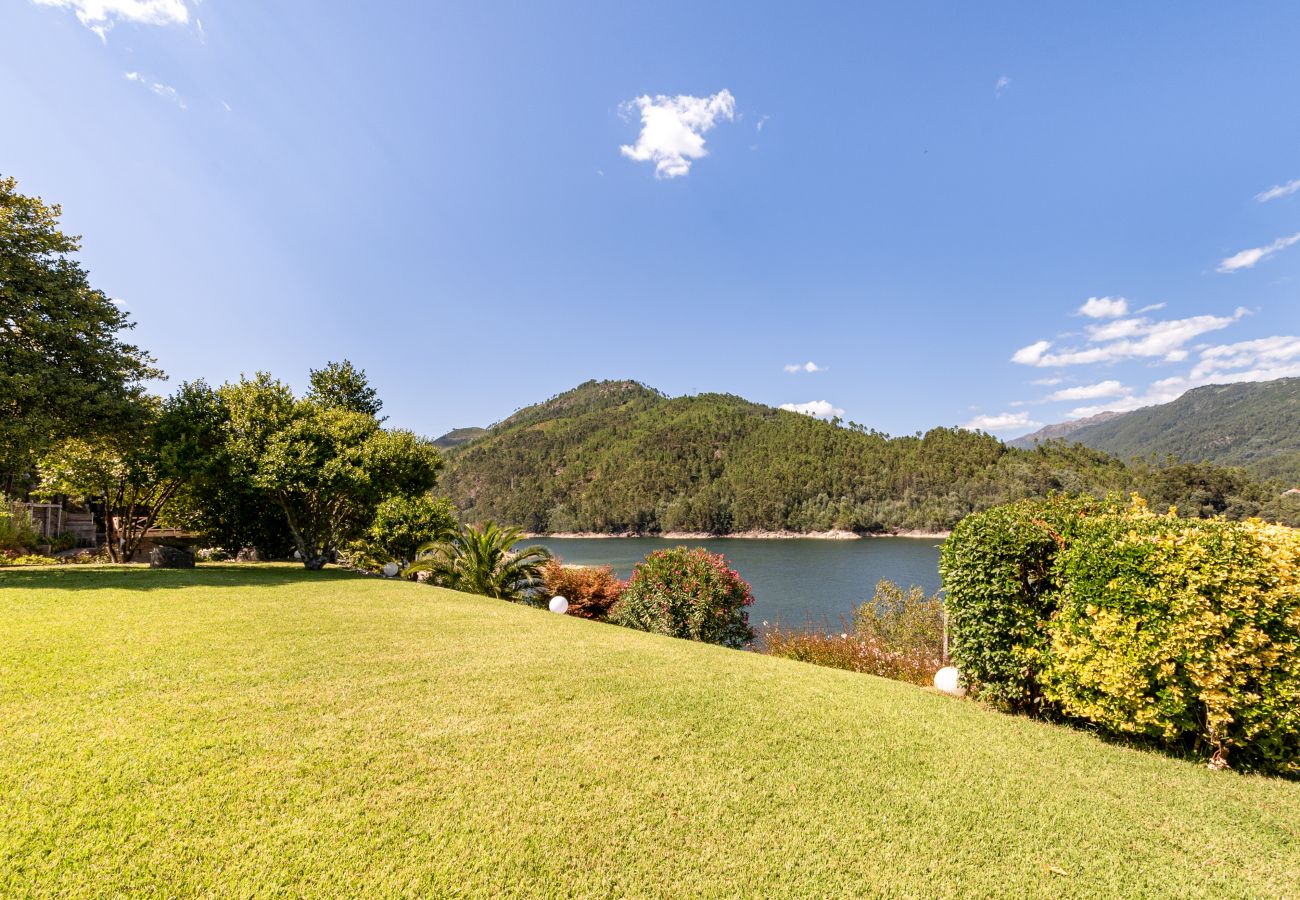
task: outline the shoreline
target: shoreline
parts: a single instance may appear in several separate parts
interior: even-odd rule
[[[891,532],[861,534],[842,530],[834,530],[822,532],[802,532],[767,530],[751,530],[743,532],[724,534],[676,531],[657,533],[624,532],[618,533],[586,532],[524,533],[524,539],[537,540],[656,538],[666,540],[794,540],[798,539],[817,540],[860,540],[878,538],[906,538],[943,540],[950,536],[950,531],[907,530]]]

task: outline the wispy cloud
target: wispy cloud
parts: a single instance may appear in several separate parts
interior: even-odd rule
[[[1000,97],[1009,86],[1011,82],[1010,77],[1004,74],[997,79],[995,86],[995,95]]]
[[[1295,179],[1281,185],[1276,185],[1256,195],[1254,199],[1261,203],[1266,202],[1293,194],[1300,190],[1300,179]]]
[[[801,364],[788,364],[782,367],[786,373],[813,373],[825,371],[825,367],[819,366],[811,361]]]
[[[1095,384],[1071,387],[1056,391],[1047,397],[1047,401],[1086,400],[1129,395],[1132,391],[1117,380],[1106,380]]]
[[[146,87],[155,94],[177,105],[182,109],[187,109],[186,103],[174,87],[149,79],[137,72],[131,71],[124,74],[126,80],[140,84]]]
[[[841,408],[835,407],[826,400],[817,400],[804,403],[786,403],[780,405],[780,409],[803,414],[818,418],[827,418],[843,416],[845,411]]]
[[[1091,297],[1086,300],[1077,311],[1078,314],[1091,318],[1107,318],[1123,316],[1128,313],[1128,304],[1126,299],[1122,297],[1107,297]]]
[[[136,24],[155,25],[183,25],[189,21],[189,11],[183,0],[32,0],[39,5],[73,10],[81,23],[94,32],[103,40],[107,40],[107,33],[117,23],[123,21]]]
[[[1187,374],[1169,377],[1153,382],[1142,394],[1131,394],[1107,402],[1077,407],[1068,414],[1071,418],[1087,417],[1103,411],[1121,412],[1172,401],[1191,389],[1209,384],[1268,381],[1280,378],[1300,376],[1300,336],[1273,336],[1265,338],[1207,347],[1200,350],[1198,361]]]
[[[1221,261],[1217,269],[1221,273],[1231,273],[1244,269],[1252,268],[1256,264],[1280,251],[1300,242],[1300,232],[1286,237],[1279,238],[1269,245],[1243,250]]]
[[[1063,379],[1060,377],[1048,377],[1032,380],[1030,384],[1038,386],[1053,386],[1061,383]]]
[[[1239,307],[1232,316],[1204,315],[1172,320],[1154,321],[1145,317],[1118,319],[1102,324],[1087,326],[1089,346],[1066,348],[1052,353],[1053,341],[1041,340],[1017,350],[1011,357],[1013,363],[1038,367],[1053,367],[1115,362],[1130,359],[1158,359],[1168,362],[1177,362],[1187,358],[1186,344],[1201,335],[1225,328],[1248,314],[1248,310]]]
[[[1041,423],[1033,420],[1029,412],[1024,411],[979,415],[960,426],[970,430],[981,430],[993,433],[1001,433],[1019,430],[1023,430],[1039,426]]]
[[[764,115],[756,122],[755,129],[758,133],[763,130],[764,126],[770,119],[770,115]]]
[[[642,127],[637,143],[620,147],[622,155],[636,161],[654,161],[656,178],[669,179],[688,174],[693,161],[708,155],[703,137],[719,120],[732,121],[735,115],[735,98],[725,89],[709,97],[644,95],[627,102],[620,108],[625,112],[639,110]]]

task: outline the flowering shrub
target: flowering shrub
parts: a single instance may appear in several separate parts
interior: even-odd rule
[[[930,684],[934,674],[943,664],[943,607],[938,597],[927,597],[922,589],[914,586],[905,591],[892,581],[880,580],[873,599],[862,604],[839,634],[829,634],[818,628],[784,629],[778,625],[765,631],[763,637],[763,653],[924,685]]]
[[[584,618],[604,620],[624,589],[624,583],[615,576],[609,566],[595,567],[565,566],[560,560],[552,559],[541,569],[547,597],[559,595],[565,597],[569,604],[568,614]]]
[[[711,554],[702,548],[678,548],[653,552],[640,562],[611,612],[611,621],[639,630],[738,648],[745,646],[754,636],[748,622],[747,608],[753,603],[751,588],[720,554]]]
[[[58,564],[59,560],[51,557],[35,554],[23,554],[13,551],[0,552],[0,566],[37,566]]]

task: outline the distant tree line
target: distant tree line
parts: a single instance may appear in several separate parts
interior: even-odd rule
[[[1030,450],[1012,449],[990,434],[941,427],[922,434],[894,438],[854,423],[826,422],[717,393],[671,399],[634,382],[591,382],[537,406],[523,410],[467,444],[449,451],[444,487],[467,519],[509,521],[534,531],[652,532],[686,530],[725,534],[760,528],[808,532],[841,529],[864,533],[904,530],[946,530],[970,513],[1004,503],[1054,492],[1101,495],[1138,491],[1160,507],[1176,506],[1187,516],[1261,517],[1300,524],[1300,502],[1281,496],[1281,485],[1263,482],[1240,469],[1174,461],[1125,463],[1113,455],[1064,442],[1049,442]]]

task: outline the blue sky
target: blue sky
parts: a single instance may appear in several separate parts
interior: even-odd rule
[[[893,433],[964,423],[1010,436],[1074,416],[1168,399],[1195,384],[1300,373],[1300,17],[1291,3],[1072,8],[1056,4],[542,4],[454,3],[328,4],[263,0],[11,0],[2,10],[0,168],[24,189],[62,203],[95,284],[123,301],[172,382],[203,376],[216,383],[262,368],[303,387],[308,367],[345,356],[368,371],[393,422],[433,436],[455,426],[488,423],[589,378],[635,378],[672,394],[718,391],[830,413]]]

